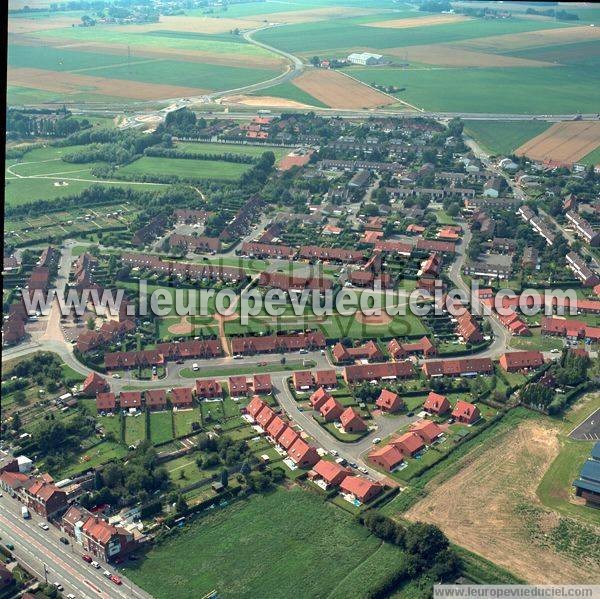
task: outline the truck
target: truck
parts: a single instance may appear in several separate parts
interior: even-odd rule
[[[25,519],[29,519],[31,516],[29,511],[27,507],[26,506],[22,506],[21,509],[22,518]]]

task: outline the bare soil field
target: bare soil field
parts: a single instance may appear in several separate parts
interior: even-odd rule
[[[600,145],[600,122],[585,122],[570,121],[555,124],[544,132],[525,143],[516,150],[515,154],[520,156],[525,155],[534,160],[543,161],[547,160],[563,163],[574,163],[588,154]]]
[[[131,51],[133,56],[141,58],[161,58],[191,62],[207,63],[228,66],[266,68],[278,68],[287,63],[284,59],[276,55],[268,56],[253,56],[238,54],[230,54],[198,50],[184,50],[166,47],[159,48],[137,45]],[[33,36],[19,35],[15,37],[15,42],[23,45],[46,46],[91,52],[96,52],[123,56],[127,56],[127,47],[120,45],[112,45],[99,42],[89,42],[69,41],[62,39],[45,38],[42,40]]]
[[[296,86],[332,108],[373,108],[398,102],[397,100],[378,91],[350,77],[334,71],[322,70],[316,70],[307,72],[291,82]]]
[[[248,16],[244,17],[245,21],[253,23],[253,28],[258,23],[262,23],[266,20],[272,23],[280,23],[295,24],[322,21],[334,17],[352,17],[367,16],[373,14],[377,14],[383,12],[368,8],[332,6],[332,7],[317,8],[307,10],[276,12],[265,14]]]
[[[71,27],[72,24],[80,22],[77,18],[73,17],[59,16],[53,16],[42,19],[12,18],[8,20],[8,32],[11,34],[25,34],[34,32],[67,27]]]
[[[194,326],[189,320],[189,316],[183,316],[179,322],[172,325],[168,327],[168,332],[178,335],[188,335],[194,331]]]
[[[221,98],[219,103],[226,104],[249,106],[264,106],[278,108],[310,108],[310,106],[296,101],[270,96],[260,96],[234,95]]]
[[[386,21],[381,21],[365,23],[362,25],[370,27],[385,28],[400,29],[445,24],[449,24],[471,20],[470,17],[459,15],[446,14],[448,15],[434,15],[421,17],[398,19],[394,19]]]
[[[503,55],[466,50],[449,44],[432,44],[430,45],[414,46],[386,49],[385,53],[410,61],[439,66],[456,67],[549,67],[556,65],[547,62]]]
[[[142,100],[156,100],[208,93],[207,90],[159,84],[126,81],[119,79],[112,79],[30,68],[17,68],[15,69],[8,69],[7,78],[9,85],[13,85],[60,93],[73,94],[88,92],[111,96]]]
[[[536,495],[536,489],[544,473],[559,452],[558,429],[550,422],[528,421],[492,440],[484,451],[475,456],[471,454],[464,458],[464,467],[454,476],[431,489],[428,495],[404,515],[411,520],[421,520],[438,525],[452,541],[504,567],[529,583],[545,584],[598,583],[598,563],[585,563],[557,550],[548,540],[559,525],[559,515],[553,512],[543,509]],[[437,479],[433,479],[427,488],[435,486]],[[449,504],[449,497],[461,499]]]
[[[393,321],[393,317],[389,315],[384,311],[377,315],[367,315],[359,311],[355,316],[356,320],[362,324],[373,326],[377,326],[386,325]]]
[[[582,42],[600,39],[600,29],[596,27],[582,26],[575,26],[556,29],[549,29],[513,34],[500,35],[473,39],[454,43],[451,45],[469,50],[488,51],[504,51],[508,52],[530,48]]]

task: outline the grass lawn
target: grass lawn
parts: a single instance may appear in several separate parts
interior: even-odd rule
[[[296,488],[288,491],[279,490],[265,496],[258,496],[210,514],[181,531],[178,535],[151,550],[146,557],[127,570],[128,574],[135,583],[148,590],[156,597],[174,599],[202,596],[215,588],[221,597],[249,598],[266,597],[271,599],[292,597],[301,588],[302,597],[364,597],[401,563],[403,552],[391,546],[380,551],[382,543],[340,509],[311,494]],[[323,567],[323,556],[327,556],[327,568]]]
[[[465,120],[465,132],[470,136],[487,152],[492,155],[507,155],[511,154],[526,141],[540,134],[550,127],[550,123],[538,121],[473,121]]]
[[[510,344],[512,348],[523,350],[529,350],[550,351],[554,349],[562,349],[564,345],[561,338],[544,335],[541,335],[541,328],[531,328],[532,336],[530,337],[512,337]]]
[[[90,449],[82,452],[74,463],[55,476],[56,480],[60,480],[66,478],[75,476],[87,470],[109,462],[123,458],[127,454],[127,450],[121,445],[117,443],[108,441],[104,441]]]
[[[192,432],[191,425],[194,421],[200,423],[201,421],[200,413],[198,408],[195,408],[187,410],[180,410],[173,413],[173,416],[175,424],[175,435],[178,437]]]
[[[126,426],[125,439],[127,445],[136,444],[136,445],[141,441],[145,440],[146,436],[145,423],[145,416],[143,413],[138,416],[130,416],[126,417]]]
[[[173,438],[172,415],[171,411],[166,411],[162,412],[155,412],[150,415],[150,430],[152,443],[157,444],[171,440]]]
[[[224,367],[212,369],[202,369],[197,371],[187,368],[180,370],[180,376],[188,378],[193,378],[215,376],[220,377],[255,374],[258,370],[262,373],[303,370],[310,368],[310,365],[305,365],[301,362],[288,362],[285,364],[275,363],[257,367],[256,364],[247,366],[239,365],[241,366]],[[314,361],[310,363],[314,366]]]
[[[126,176],[130,175],[135,176],[143,175],[174,176],[190,179],[207,179],[236,180],[240,178],[243,173],[250,169],[252,165],[240,164],[221,161],[182,159],[145,156],[119,169],[119,173]]]

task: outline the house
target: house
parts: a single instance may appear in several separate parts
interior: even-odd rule
[[[336,370],[330,369],[328,370],[316,370],[314,377],[315,385],[318,387],[323,387],[327,389],[331,389],[337,387],[337,375]]]
[[[443,434],[443,430],[435,423],[430,420],[419,420],[410,426],[411,431],[418,435],[426,445],[430,445]]]
[[[331,397],[324,402],[319,410],[320,413],[326,422],[332,422],[338,420],[344,410],[343,406],[335,399],[335,398]]]
[[[352,407],[347,407],[341,414],[339,419],[342,427],[345,433],[359,433],[367,430],[367,424],[361,417]]]
[[[197,379],[195,385],[196,396],[200,399],[211,399],[223,396],[223,392],[221,384],[217,380],[213,379]]]
[[[332,397],[323,387],[320,387],[311,395],[309,400],[311,407],[316,410],[320,410],[323,405]]]
[[[24,488],[24,492],[22,496],[26,505],[41,516],[49,520],[60,516],[68,508],[66,491],[60,489],[52,482],[47,482],[41,479],[34,480],[33,484]]]
[[[267,353],[297,351],[301,349],[313,350],[326,348],[326,341],[322,331],[312,331],[314,332],[288,335],[274,335],[235,337],[231,339],[231,348],[233,354],[242,354],[251,355],[259,353]]]
[[[499,360],[500,366],[507,372],[515,372],[523,369],[534,368],[538,368],[544,364],[544,359],[543,354],[539,351],[518,351],[514,352],[508,352],[502,355]]]
[[[451,411],[451,407],[450,403],[446,397],[440,394],[431,391],[423,405],[423,410],[430,414],[443,415]]]
[[[357,476],[347,476],[340,484],[341,491],[353,497],[362,504],[368,503],[383,491],[383,487],[380,483],[372,482],[364,478]]]
[[[392,392],[386,389],[383,389],[375,403],[378,408],[379,408],[384,412],[393,413],[398,411],[404,407],[404,403],[398,394]]]
[[[267,434],[276,442],[288,426],[279,416],[275,416],[268,425],[266,429]]]
[[[193,398],[192,389],[187,387],[181,388],[173,388],[171,392],[171,400],[173,407],[180,409],[189,409],[193,407]]]
[[[387,349],[394,360],[407,358],[405,357],[409,355],[421,355],[424,357],[429,357],[434,355],[438,352],[436,348],[426,335],[417,341],[412,343],[400,343],[397,339],[393,339],[387,344]]]
[[[424,448],[424,444],[422,439],[416,432],[410,431],[391,441],[390,444],[393,445],[399,449],[405,458],[412,457]]]
[[[272,392],[272,383],[270,374],[254,374],[253,377],[253,390],[255,394],[268,394]]]
[[[231,397],[234,398],[242,397],[248,395],[249,391],[249,386],[247,380],[245,376],[230,376],[228,380],[229,386],[229,392]]]
[[[101,376],[95,372],[89,373],[84,382],[82,388],[82,393],[85,395],[94,396],[98,393],[105,392],[107,391],[109,387],[107,381]]]
[[[97,394],[96,399],[96,406],[98,413],[103,412],[113,412],[116,408],[116,398],[114,393],[110,392],[102,392]]]
[[[317,462],[313,468],[313,471],[325,482],[327,486],[339,486],[344,479],[349,475],[351,471],[334,462],[321,459]]]
[[[120,406],[121,410],[136,409],[140,409],[142,405],[142,393],[139,391],[122,391],[120,394]]]
[[[266,406],[257,414],[256,418],[256,422],[262,429],[266,431],[268,426],[275,417],[276,416],[273,410],[270,407]]]
[[[600,342],[600,327],[589,326],[585,322],[573,319],[568,320],[564,318],[554,317],[543,317],[541,321],[541,326],[542,334],[547,335],[556,335],[565,337],[569,340],[574,341],[578,339],[582,339],[587,341],[596,343]]]
[[[255,395],[248,404],[245,409],[247,414],[249,414],[255,421],[259,412],[265,407],[266,407],[266,403],[257,396]]]
[[[166,391],[163,389],[153,389],[151,390],[147,390],[144,392],[145,402],[146,408],[151,411],[164,410],[167,408],[167,402]]]
[[[344,367],[343,372],[343,377],[347,384],[358,383],[363,381],[380,380],[393,380],[399,378],[411,378],[414,374],[413,364],[409,361],[396,362],[371,364],[352,365]]]
[[[590,223],[576,212],[570,209],[566,214],[566,218],[576,231],[577,235],[587,243],[594,247],[600,246],[600,232],[595,230]]]
[[[0,563],[0,591],[2,591],[13,584],[15,580],[11,572],[4,563]],[[20,596],[23,597],[23,595]]]
[[[278,444],[287,451],[291,448],[294,443],[299,439],[299,434],[295,431],[289,426],[279,435]]]
[[[440,361],[431,361],[423,364],[422,369],[425,374],[428,378],[444,376],[474,376],[478,374],[491,374],[493,371],[493,365],[490,358],[462,358],[460,359],[452,359]]]
[[[481,418],[480,412],[477,406],[468,402],[462,400],[458,400],[454,409],[452,412],[452,417],[458,422],[465,424],[472,424]]]
[[[135,549],[137,544],[132,533],[122,527],[114,526],[97,516],[91,516],[86,520],[81,529],[81,536],[83,549],[90,554],[107,562],[120,558]]]
[[[593,287],[599,283],[600,283],[600,278],[589,267],[581,256],[575,252],[571,251],[566,256],[567,265],[584,286],[589,287]]]
[[[387,472],[391,472],[397,468],[404,460],[402,453],[395,445],[387,445],[374,450],[369,455],[369,460]]]
[[[75,538],[78,543],[82,544],[82,534],[81,529],[83,525],[92,514],[86,509],[78,505],[71,505],[62,517],[60,527],[62,531],[71,537]]]
[[[293,444],[288,450],[288,455],[297,466],[302,469],[309,468],[315,465],[320,459],[316,449],[298,437]]]
[[[313,388],[313,379],[312,375],[310,371],[295,371],[292,376],[293,383],[296,391],[307,391]]]

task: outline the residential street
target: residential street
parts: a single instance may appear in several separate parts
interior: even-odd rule
[[[67,546],[58,541],[63,534],[51,524],[48,531],[42,530],[38,525],[43,519],[32,511],[32,518],[26,521],[22,518],[20,512],[21,503],[4,494],[0,499],[0,534],[3,544],[12,543],[15,547],[14,553],[16,557],[34,571],[40,580],[44,581],[44,566],[48,569],[48,583],[60,582],[65,588],[64,595],[72,593],[78,598],[94,599],[99,597],[108,599],[119,598],[128,599],[132,598],[151,599],[152,596],[136,586],[123,576],[123,572],[101,562],[101,569],[96,569],[82,560],[83,551],[79,545],[75,544],[72,538]],[[116,574],[123,580],[123,584],[118,586],[103,575],[104,569]]]

